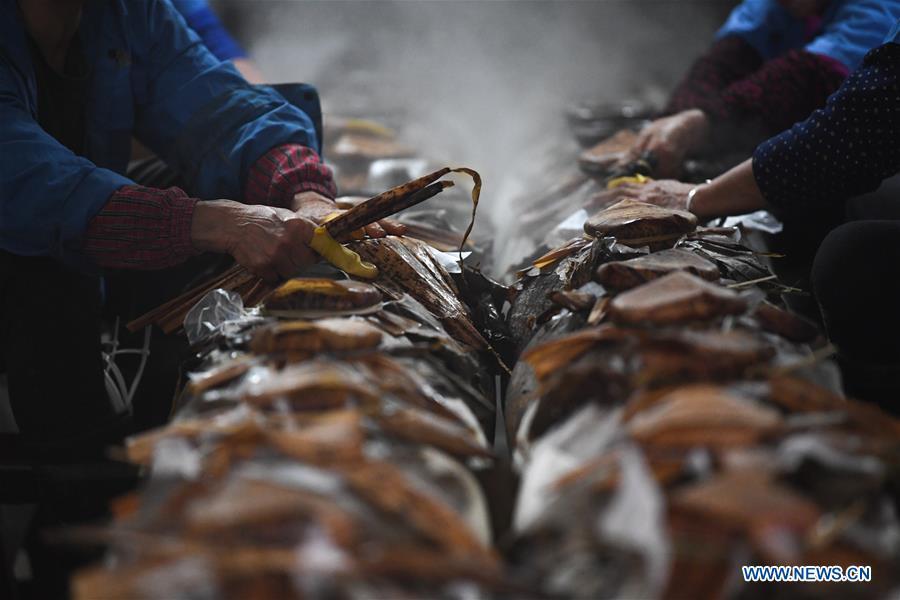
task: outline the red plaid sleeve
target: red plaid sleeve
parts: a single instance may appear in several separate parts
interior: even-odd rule
[[[823,106],[830,95],[838,89],[848,74],[846,67],[831,58],[801,50],[792,50],[770,61],[746,78],[732,83],[719,95],[719,105],[710,104],[710,118],[737,121],[757,120],[767,134],[774,135],[805,119],[815,110]]]
[[[317,192],[331,199],[335,198],[337,192],[331,169],[323,163],[315,151],[305,146],[294,144],[287,144],[273,148],[254,163],[249,172],[245,188],[245,202],[279,207],[288,207],[296,193],[308,191]]]
[[[763,59],[750,44],[738,36],[727,36],[713,43],[706,53],[695,61],[687,74],[674,90],[662,115],[669,115],[695,108],[702,108],[708,98],[715,97],[729,85],[750,75],[762,65]]]
[[[189,197],[184,191],[176,187],[161,189],[134,185],[123,187],[116,191],[102,209],[89,223],[82,251],[100,267],[151,270],[169,267],[177,264],[197,253],[191,242],[191,223],[197,199]]]
[[[702,110],[715,124],[713,135],[726,142],[735,132],[721,125],[750,125],[760,128],[764,135],[773,135],[804,119],[814,110],[824,105],[827,98],[840,86],[847,74],[846,68],[839,62],[827,57],[802,50],[792,50],[765,63],[746,42],[734,36],[718,41],[707,54],[695,64],[686,80],[676,89],[664,114],[670,114],[693,108]]]

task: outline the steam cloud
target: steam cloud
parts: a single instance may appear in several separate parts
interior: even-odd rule
[[[401,117],[403,137],[426,155],[479,169],[485,180],[484,204],[475,235],[495,237],[496,266],[500,268],[534,248],[517,226],[515,199],[553,184],[551,164],[574,160],[576,149],[564,123],[564,108],[575,100],[617,100],[655,92],[657,101],[677,81],[692,60],[703,49],[732,2],[653,1],[639,0],[567,2],[447,0],[429,1],[376,0],[276,1],[227,0],[218,5],[268,76],[275,81],[308,81],[319,87],[326,112]]]

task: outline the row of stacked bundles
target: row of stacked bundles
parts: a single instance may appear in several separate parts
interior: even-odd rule
[[[900,520],[897,515],[900,422],[872,406],[841,397],[836,368],[824,358],[832,351],[814,324],[782,308],[782,294],[798,292],[777,282],[758,253],[741,243],[741,230],[699,226],[692,214],[624,199],[587,219],[584,235],[538,258],[522,275],[510,314],[511,329],[522,353],[506,392],[506,418],[517,471],[521,477],[507,558],[514,577],[549,597],[657,597],[670,598],[803,596],[813,598],[883,597],[900,585]],[[743,581],[742,565],[871,567],[871,582],[762,584]]]
[[[115,503],[112,525],[75,532],[79,538],[103,542],[110,548],[104,563],[78,573],[74,582],[77,598],[465,598],[742,597],[799,593],[812,598],[883,597],[900,584],[900,521],[897,516],[900,423],[877,409],[842,397],[827,343],[815,325],[783,308],[782,296],[796,291],[777,282],[760,253],[745,245],[740,228],[704,227],[689,213],[626,200],[601,210],[584,222],[584,233],[534,258],[508,289],[442,252],[460,241],[449,225],[457,198],[429,216],[426,204],[400,219],[422,226],[409,236],[350,241],[349,246],[380,270],[372,284],[345,278],[337,271],[287,282],[253,309],[200,337],[174,421],[128,442],[127,456],[150,473],[142,490]],[[422,174],[414,156],[381,128],[351,120],[340,122],[332,151],[343,187],[365,196]],[[741,565],[871,565],[871,583],[745,584]],[[599,185],[576,176],[560,193],[567,194]]]

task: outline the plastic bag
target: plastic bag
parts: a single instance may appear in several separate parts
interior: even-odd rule
[[[220,289],[215,289],[204,296],[186,315],[184,321],[184,329],[190,344],[195,345],[220,333],[226,333],[234,327],[243,326],[249,322],[261,319],[256,311],[249,311],[244,308],[242,298],[237,292]]]

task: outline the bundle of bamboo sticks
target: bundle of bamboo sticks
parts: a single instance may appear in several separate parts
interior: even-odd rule
[[[325,227],[331,236],[339,241],[346,241],[355,232],[373,223],[427,200],[453,185],[453,181],[437,181],[442,177],[456,170],[445,167],[427,175],[386,191],[359,204],[326,223]],[[127,326],[130,331],[137,331],[151,324],[158,325],[167,335],[181,329],[185,317],[192,307],[209,292],[218,288],[238,292],[247,307],[258,305],[277,286],[266,282],[239,265],[234,265],[219,276],[178,296],[130,322]],[[480,180],[475,173],[476,188],[480,188]],[[473,174],[472,170],[464,169],[468,173]],[[473,193],[473,198],[477,198],[477,194]]]

